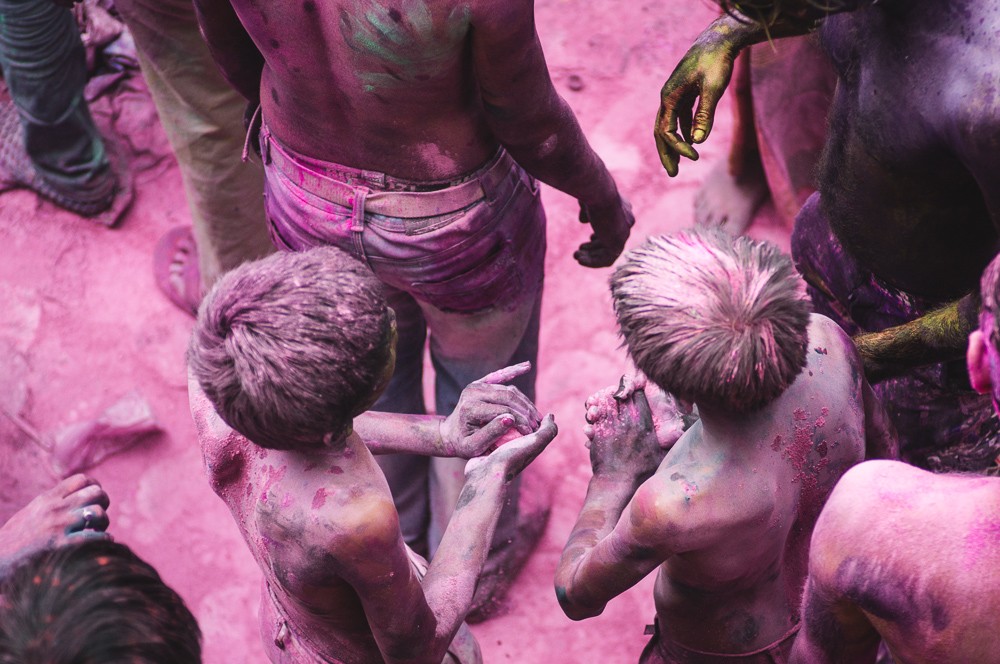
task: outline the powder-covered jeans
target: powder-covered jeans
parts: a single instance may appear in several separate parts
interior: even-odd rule
[[[373,410],[417,414],[425,412],[422,390],[423,349],[429,329],[431,357],[435,372],[435,411],[443,415],[453,411],[463,387],[493,370],[530,359],[534,370],[512,383],[533,400],[545,247],[545,218],[536,182],[502,150],[478,170],[450,183],[416,183],[298,155],[271,136],[266,126],[261,131],[262,157],[265,164],[265,206],[274,243],[280,250],[295,251],[321,245],[337,246],[367,264],[384,284],[387,298],[396,315],[399,336],[396,369],[389,386]],[[464,483],[464,461],[403,455],[377,457],[393,493],[406,542],[420,552],[425,532],[430,552],[434,551]],[[498,524],[495,544],[511,540],[517,522],[516,489]]]
[[[133,36],[141,69],[178,163],[191,214],[203,287],[208,288],[223,273],[245,261],[263,256],[273,251],[268,235],[263,208],[263,174],[259,162],[242,162],[241,155],[246,133],[242,125],[246,101],[222,77],[200,33],[191,0],[115,0],[115,5]]]
[[[71,12],[49,0],[0,0],[0,63],[5,81],[20,117],[26,150],[38,173],[58,191],[84,193],[93,185],[100,187],[107,181],[104,176],[109,166],[102,141],[93,121],[83,95],[86,78],[85,54],[76,24]]]
[[[979,395],[969,387],[965,363],[963,359],[916,368],[899,377],[884,381],[873,386],[899,433],[902,460],[935,471],[980,471],[993,467],[1000,450],[1000,426],[989,395]],[[862,332],[875,332],[913,320],[947,303],[928,300],[893,288],[856,261],[836,237],[822,209],[819,193],[809,198],[797,217],[791,241],[792,254],[797,268],[804,278],[816,312],[833,319],[852,336]]]

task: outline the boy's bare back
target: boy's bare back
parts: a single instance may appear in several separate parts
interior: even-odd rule
[[[667,455],[654,476],[638,490],[627,512],[651,515],[641,528],[644,535],[656,539],[661,550],[673,553],[662,565],[655,591],[658,619],[683,644],[711,652],[748,652],[770,644],[798,623],[798,606],[805,575],[809,539],[821,507],[840,476],[865,456],[865,418],[858,357],[848,337],[829,319],[814,315],[810,324],[808,361],[798,379],[772,404],[744,418],[714,419],[709,411],[685,433]]]
[[[281,626],[267,623],[277,599],[300,640],[305,637],[316,651],[343,662],[379,661],[381,656],[357,593],[342,573],[375,550],[392,551],[395,537],[402,543],[396,512],[386,482],[369,451],[355,435],[341,451],[318,450],[312,456],[259,448],[222,422],[195,381],[191,382],[192,405],[212,488],[225,500],[262,572],[269,597],[262,598],[262,630],[272,629],[274,634],[264,634],[266,647],[281,650]],[[324,635],[323,643],[316,640],[316,635]],[[270,652],[273,659],[282,653]]]

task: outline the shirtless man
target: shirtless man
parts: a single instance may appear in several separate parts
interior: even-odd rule
[[[793,257],[807,281],[816,310],[834,319],[854,335],[870,381],[900,376],[875,387],[890,409],[902,440],[904,458],[931,468],[977,469],[992,465],[1000,446],[989,400],[970,391],[961,359],[967,336],[977,325],[977,282],[982,270],[996,252],[1000,219],[1000,98],[988,91],[1000,89],[1000,17],[993,3],[976,0],[956,4],[929,0],[838,0],[830,3],[804,0],[751,0],[721,3],[734,14],[718,19],[701,35],[666,83],[655,132],[658,148],[667,173],[676,174],[679,156],[698,158],[692,145],[707,139],[717,102],[729,80],[735,55],[750,44],[819,29],[823,45],[838,72],[838,88],[831,107],[828,139],[819,173],[819,192],[802,207],[792,239]]]
[[[536,178],[580,200],[580,220],[590,222],[594,235],[574,256],[588,267],[610,266],[624,247],[633,218],[612,177],[587,142],[573,114],[552,85],[535,28],[532,0],[277,0],[195,0],[206,37],[226,77],[250,100],[260,99],[268,217],[273,239],[280,250],[298,250],[317,245],[335,245],[367,263],[386,286],[389,303],[396,313],[399,333],[397,371],[377,410],[405,413],[425,413],[422,392],[423,353],[428,329],[435,375],[436,413],[446,415],[454,408],[462,388],[480,376],[513,363],[536,360],[545,247],[545,221]],[[407,542],[432,554],[464,481],[461,460],[379,457],[397,504]],[[545,524],[525,524],[532,537],[518,537],[516,491],[486,568],[494,580],[513,579]],[[534,398],[534,370],[514,383],[530,398]]]
[[[561,559],[555,579],[557,597],[568,616],[577,620],[601,614],[607,602],[656,569],[656,622],[640,662],[785,662],[799,624],[799,609],[809,539],[823,503],[842,473],[867,455],[893,456],[894,437],[861,371],[861,362],[849,338],[830,319],[810,313],[805,290],[789,259],[772,245],[715,234],[688,232],[652,239],[630,254],[612,277],[612,294],[621,331],[635,364],[659,388],[697,406],[700,417],[664,455],[662,422],[659,436],[643,389],[626,394],[603,391],[588,401],[592,478],[584,506]]]
[[[510,483],[555,436],[556,426],[548,415],[535,433],[506,442],[490,454],[467,464],[465,489],[431,566],[405,545],[388,486],[368,447],[429,453],[479,454],[504,441],[504,436],[468,435],[472,409],[460,403],[453,418],[438,418],[386,415],[382,435],[366,436],[359,417],[385,389],[394,364],[394,324],[377,280],[367,269],[339,250],[323,247],[299,253],[280,254],[242,266],[224,276],[203,303],[189,351],[191,405],[212,487],[228,505],[264,575],[260,621],[265,646],[272,662],[402,663],[481,662],[477,644],[463,624]],[[507,432],[523,416],[523,394],[500,384],[527,369],[515,367],[493,373],[471,387],[508,402],[507,411],[487,421]],[[441,442],[440,430],[459,432],[460,440]]]
[[[1000,604],[1000,584],[995,583],[1000,565],[1000,479],[962,475],[935,475],[902,463],[874,462],[862,464],[848,472],[834,490],[816,525],[809,560],[809,577],[803,602],[803,628],[794,645],[793,662],[861,664],[875,662],[879,640],[883,639],[895,662],[906,664],[1000,664],[1000,651],[996,646],[996,619]],[[979,328],[969,336],[967,365],[973,387],[1000,404],[1000,259],[995,258],[984,274],[981,285],[983,305]]]

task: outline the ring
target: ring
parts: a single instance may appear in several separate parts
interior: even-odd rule
[[[84,530],[89,529],[91,525],[91,521],[96,517],[96,513],[92,509],[88,508],[84,508],[82,512],[83,520],[84,520],[83,527]]]

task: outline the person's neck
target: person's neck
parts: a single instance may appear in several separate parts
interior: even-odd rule
[[[731,452],[754,449],[754,445],[748,445],[745,439],[748,428],[749,420],[757,417],[758,413],[738,414],[731,410],[717,405],[708,405],[700,403],[696,403],[699,419],[702,429],[702,439],[712,445],[717,444],[724,447]]]

